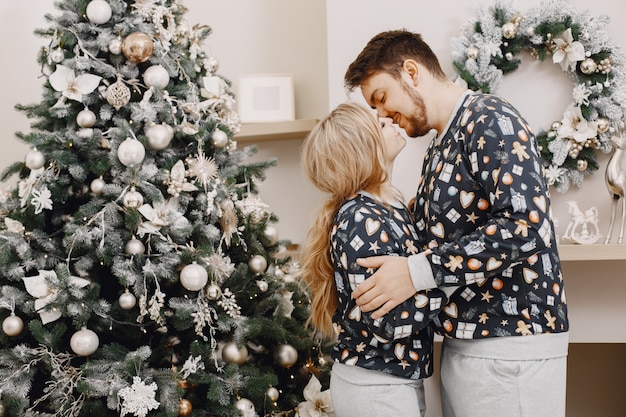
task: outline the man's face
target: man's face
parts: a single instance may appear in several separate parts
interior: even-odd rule
[[[405,130],[408,136],[413,137],[423,136],[430,131],[425,104],[421,96],[414,87],[408,74],[403,71],[401,81],[384,72],[378,72],[366,79],[361,86],[361,91],[367,103],[377,111],[379,117],[389,117],[396,124]]]

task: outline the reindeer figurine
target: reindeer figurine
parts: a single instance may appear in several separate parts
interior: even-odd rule
[[[621,208],[621,227],[617,243],[621,244],[623,240],[624,230],[624,226],[626,218],[626,200],[625,196],[626,184],[626,173],[622,168],[625,157],[626,138],[623,134],[623,129],[620,129],[619,136],[615,136],[611,137],[611,141],[614,147],[614,151],[609,160],[606,168],[605,179],[607,187],[612,198],[610,225],[604,243],[607,244],[611,241],[617,206],[618,202],[621,198],[622,207]]]

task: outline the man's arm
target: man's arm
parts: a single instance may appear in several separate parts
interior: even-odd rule
[[[378,319],[419,291],[430,289],[437,287],[426,255],[429,251],[408,257],[390,256],[376,256],[358,259],[357,263],[361,266],[378,270],[375,273],[357,287],[352,295],[363,312],[374,311],[371,318]]]

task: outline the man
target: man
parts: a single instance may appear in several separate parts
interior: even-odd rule
[[[444,335],[441,368],[442,409],[445,417],[528,416],[565,416],[566,363],[569,327],[564,287],[551,214],[549,194],[535,138],[526,122],[510,104],[498,97],[468,91],[452,82],[442,70],[436,56],[419,35],[405,30],[382,32],[373,37],[346,72],[345,83],[350,92],[359,87],[367,103],[378,112],[379,117],[389,117],[412,137],[422,136],[434,129],[437,134],[427,150],[414,208],[419,231],[425,234],[428,250],[408,257],[372,257],[358,260],[362,266],[379,269],[374,275],[359,286],[353,294],[363,311],[375,311],[373,318],[383,315],[417,291],[438,287],[458,288],[439,317],[438,331]]]

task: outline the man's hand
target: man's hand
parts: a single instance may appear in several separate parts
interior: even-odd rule
[[[374,274],[359,285],[352,294],[358,304],[363,312],[369,312],[374,311],[372,318],[376,319],[381,317],[403,302],[410,297],[416,292],[410,277],[407,258],[396,256],[375,256],[371,257],[358,259],[357,263],[361,266],[368,268],[378,269]]]

